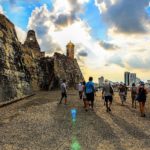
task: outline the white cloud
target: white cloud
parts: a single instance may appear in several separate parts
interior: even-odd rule
[[[91,68],[96,68],[105,64],[105,57],[107,54],[104,49],[100,47],[99,43],[100,42],[93,39],[90,33],[91,29],[89,25],[78,17],[72,18],[74,19],[70,24],[62,25],[60,23],[61,27],[60,29],[55,22],[56,18],[57,20],[57,15],[54,16],[54,10],[50,11],[45,4],[39,8],[37,8],[33,11],[28,24],[28,29],[32,29],[36,31],[38,39],[39,42],[40,40],[41,49],[46,51],[46,53],[53,53],[53,52],[61,49],[62,53],[66,53],[66,44],[71,40],[75,45],[75,49],[76,57],[79,58],[77,54],[81,51],[88,53],[88,56],[86,57],[86,61],[85,65],[89,66]],[[63,6],[59,6],[60,9]],[[79,3],[83,3],[83,0],[82,2]]]
[[[0,4],[0,13],[3,14],[4,14],[4,11],[2,6]]]
[[[146,6],[148,6],[148,1],[146,0],[140,1],[132,0],[95,0],[95,5],[99,8],[101,15],[101,16],[106,23],[108,28],[107,32],[107,36],[108,38],[110,43],[113,43],[113,45],[117,45],[120,49],[118,51],[114,51],[108,56],[106,65],[107,64],[111,64],[109,66],[117,65],[123,68],[125,68],[131,70],[147,70],[148,73],[147,69],[150,64],[147,57],[148,56],[150,55],[150,50],[149,52],[150,46],[149,44],[150,40],[149,35],[150,33],[149,20],[148,16],[145,11],[144,12]]]
[[[122,32],[128,34],[139,34],[144,33],[147,31],[146,24],[149,24],[148,15],[145,10],[146,7],[148,6],[149,2],[148,0],[136,1],[138,0],[118,0],[114,1],[110,0],[95,0],[95,5],[99,8],[101,15],[101,16],[105,22],[106,22],[109,27],[116,27],[116,31],[118,32]]]
[[[25,39],[27,34],[24,30],[17,26],[15,26],[16,31],[18,39],[21,43],[24,43]]]
[[[117,0],[95,0],[95,4],[98,8],[101,14],[102,13],[103,13],[107,11],[107,10],[110,6],[115,4]]]
[[[65,47],[67,43],[71,40],[75,45],[76,57],[80,60],[84,60],[85,62],[80,61],[80,65],[84,66],[82,71],[86,74],[91,72],[86,70],[94,71],[97,77],[103,72],[108,76],[109,78],[115,69],[118,73],[116,80],[126,69],[138,71],[143,68],[146,62],[138,60],[142,65],[137,67],[135,62],[136,58],[140,58],[142,54],[143,59],[148,60],[146,56],[149,56],[150,42],[149,33],[141,34],[126,34],[123,32],[116,32],[116,27],[112,26],[108,29],[107,35],[109,40],[101,46],[98,41],[94,40],[90,33],[91,29],[89,25],[85,21],[80,19],[77,13],[80,13],[80,10],[75,13],[78,7],[81,8],[79,4],[84,4],[83,1],[76,1],[77,6],[71,5],[73,1],[64,0],[64,3],[58,3],[61,1],[57,0],[54,3],[55,8],[49,11],[46,5],[40,6],[42,7],[37,8],[33,11],[28,24],[28,29],[32,29],[36,31],[38,39],[40,43],[42,50],[46,50],[47,54],[51,54],[55,51],[60,51],[65,54]],[[117,51],[105,51],[105,46],[109,47],[117,44]],[[110,4],[113,5],[118,1],[112,0],[107,0],[107,9]],[[88,53],[87,57],[82,58],[77,55],[84,51],[84,54]],[[109,67],[104,65],[109,63]],[[133,55],[135,58],[132,62]],[[113,75],[111,79],[115,78]],[[108,11],[106,9],[103,11]],[[122,78],[120,76],[119,80]],[[147,66],[144,68],[147,69]],[[84,1],[85,2],[89,1]]]

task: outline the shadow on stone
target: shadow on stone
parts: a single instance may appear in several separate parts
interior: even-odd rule
[[[50,99],[42,98],[44,99],[40,98],[35,98],[37,99],[33,99],[33,100],[28,102],[23,105],[24,106],[19,107],[19,108],[23,107],[21,108],[27,108],[33,106],[38,106],[46,104],[51,102],[51,100]]]
[[[112,120],[120,127],[126,131],[127,133],[133,137],[139,139],[137,140],[148,139],[150,138],[150,136],[146,135],[142,130],[133,124],[128,123],[126,120],[117,116],[111,116]]]
[[[88,112],[87,114],[79,115],[82,116],[77,119],[77,123],[76,130],[78,131],[76,137],[77,135],[78,140],[79,140],[82,147],[82,148],[86,150],[86,149],[91,150],[95,149],[96,150],[102,142],[106,142],[109,144],[108,146],[112,146],[117,150],[125,150],[122,146],[120,142],[120,140],[117,135],[113,132],[113,130],[108,123],[107,123],[100,117],[93,112]],[[81,113],[87,113],[85,112],[78,112]],[[105,146],[107,147],[107,145]]]

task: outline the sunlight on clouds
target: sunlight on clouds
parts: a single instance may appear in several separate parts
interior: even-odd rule
[[[113,5],[118,1],[116,0],[95,0],[95,4],[98,8],[100,12],[100,13],[104,13],[108,10],[106,9],[109,9],[109,6]]]
[[[108,40],[104,42],[100,46],[100,41],[94,39],[91,35],[91,27],[83,20],[76,14],[81,12],[78,8],[81,8],[80,4],[88,2],[88,0],[82,0],[84,1],[76,0],[75,2],[76,6],[72,1],[65,0],[63,4],[60,0],[56,0],[53,4],[54,8],[55,9],[49,10],[46,5],[37,8],[33,11],[28,24],[28,28],[34,29],[37,33],[39,42],[46,51],[47,48],[47,55],[52,55],[53,52],[60,47],[59,52],[65,53],[66,45],[70,40],[75,44],[75,55],[78,60],[84,75],[87,81],[89,76],[94,76],[95,80],[102,75],[111,80],[119,81],[123,80],[123,75],[124,71],[129,71],[138,73],[143,78],[143,74],[139,72],[141,71],[143,66],[149,75],[149,71],[147,69],[150,63],[146,66],[146,62],[142,60],[138,59],[138,63],[142,63],[139,66],[134,58],[135,57],[140,58],[142,54],[142,58],[147,60],[147,56],[149,56],[149,52],[150,46],[148,43],[150,42],[149,33],[142,34],[142,32],[139,34],[133,34],[132,32],[126,33],[119,31],[115,25],[109,26],[107,34]],[[95,2],[101,11],[106,11],[111,5],[115,5],[117,2],[117,0],[108,0],[104,1],[102,0],[98,1],[95,0]],[[115,51],[111,51],[107,49],[111,47],[115,47],[118,49]],[[79,56],[80,52],[84,52],[85,57]],[[150,32],[150,29],[146,23],[145,25],[148,29]]]
[[[27,33],[19,27],[17,26],[15,26],[16,31],[17,35],[18,38],[21,43],[24,43],[26,36]]]
[[[31,16],[29,20],[28,28],[30,29],[34,29],[37,33],[38,34],[38,38],[41,42],[43,48],[49,50],[50,47],[54,49],[56,48],[50,46],[54,43],[57,43],[58,47],[61,47],[63,53],[65,53],[65,48],[67,43],[71,40],[75,45],[76,50],[76,54],[83,50],[88,53],[88,55],[86,59],[86,65],[88,65],[92,67],[102,66],[104,64],[106,52],[101,48],[98,41],[94,40],[90,34],[91,29],[88,24],[79,18],[78,18],[70,25],[62,26],[61,30],[59,29],[58,31],[57,26],[55,23],[55,19],[58,19],[56,18],[50,19],[51,15],[53,15],[53,11],[49,11],[46,6],[46,5],[41,6],[43,7],[37,8],[33,11]],[[51,52],[49,51],[46,53],[50,53]],[[52,50],[51,50],[52,53],[54,51]],[[80,48],[80,49],[77,48],[81,47]],[[46,43],[44,42],[47,41]]]
[[[95,4],[98,8],[100,12],[101,13],[106,11],[107,10],[106,3],[103,1],[102,0],[100,4],[97,0],[95,0]]]
[[[83,4],[89,2],[91,0],[76,0],[79,2],[77,3]]]
[[[76,21],[75,23],[67,27],[66,27],[60,31],[56,32],[52,32],[51,35],[55,41],[56,41],[61,44],[61,48],[62,47],[66,46],[64,44],[71,40],[72,41],[76,43],[87,43],[85,42],[91,39],[91,35],[90,37],[89,32],[90,29],[83,23],[85,22],[80,21]]]
[[[59,13],[70,13],[71,12],[71,8],[68,0],[63,0],[63,3],[62,0],[53,0],[54,10],[54,12]]]
[[[0,4],[0,13],[3,14],[4,14],[4,11],[2,6]]]

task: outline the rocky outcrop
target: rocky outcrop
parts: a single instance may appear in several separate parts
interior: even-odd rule
[[[31,75],[26,66],[24,62],[23,53],[21,44],[18,40],[14,26],[4,15],[0,15],[0,101],[5,101],[14,99],[18,99],[23,97],[32,93],[31,84],[30,86],[31,79]]]
[[[41,89],[48,90],[56,89],[60,88],[60,85],[63,79],[66,79],[67,83],[69,87],[76,87],[77,84],[82,80],[84,80],[84,78],[81,72],[78,64],[76,59],[71,59],[64,55],[59,53],[55,53],[53,57],[42,58],[40,61],[40,66],[42,70],[43,76],[42,75],[41,85]]]
[[[35,91],[40,90],[47,90],[58,89],[63,79],[66,79],[69,87],[75,87],[76,84],[84,78],[81,72],[76,59],[74,59],[74,46],[72,42],[67,48],[67,56],[57,53],[55,53],[53,57],[45,57],[45,53],[41,51],[39,45],[37,41],[35,32],[32,30],[28,31],[26,40],[23,46],[18,40],[14,26],[4,15],[0,14],[0,102],[5,101],[17,99],[30,95]]]
[[[76,59],[72,59],[68,57],[67,57],[64,55],[57,53],[55,53],[54,56],[54,73],[56,77],[57,78],[58,78],[60,82],[64,79],[66,79],[67,83],[69,87],[76,87],[76,84],[80,82],[80,81],[84,79],[79,67],[79,66]]]

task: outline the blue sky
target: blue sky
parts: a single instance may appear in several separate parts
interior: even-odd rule
[[[51,56],[54,52],[58,51],[65,54],[65,45],[71,40],[75,45],[75,55],[86,79],[90,74],[96,79],[102,75],[108,79],[116,81],[123,81],[123,77],[124,71],[128,71],[137,73],[137,76],[144,80],[149,79],[150,77],[150,63],[149,59],[150,51],[150,13],[149,0],[62,0],[0,0],[0,12],[4,14],[15,24],[17,33],[19,40],[23,43],[26,37],[27,31],[31,29],[35,30],[38,41],[41,47],[41,50],[46,52],[46,54]]]
[[[95,6],[94,1],[95,0],[90,0],[90,2],[86,4],[85,11],[85,13],[81,15],[81,18],[86,21],[87,21],[87,22],[92,29],[92,33],[91,31],[92,36],[96,39],[106,39],[106,31],[107,27],[105,23],[102,20],[101,16],[97,7]],[[98,29],[100,30],[97,30]]]
[[[30,17],[32,12],[35,8],[35,7],[39,7],[43,5],[44,4],[46,4],[49,10],[53,9],[52,1],[50,0],[26,0],[0,0],[0,4],[2,5],[4,10],[11,21],[16,25],[22,28],[22,29],[27,30],[27,26],[29,17]],[[80,18],[84,20],[88,23],[92,30],[91,31],[92,36],[96,39],[100,39],[101,38],[106,39],[106,33],[105,35],[106,30],[106,26],[104,22],[102,21],[98,8],[95,6],[94,1],[95,0],[90,0],[89,3],[85,4],[85,8],[84,6],[85,12],[81,14],[80,13]],[[96,29],[100,28],[99,29],[99,30]],[[13,8],[14,6],[14,10]],[[17,9],[18,7],[18,11]],[[11,1],[13,2],[10,2]]]
[[[43,4],[47,4],[48,8],[51,9],[52,5],[50,0],[0,0],[0,4],[4,7],[3,8],[7,15],[10,20],[16,25],[20,27],[25,30],[27,30],[27,26],[29,17],[31,16],[32,10],[36,9],[35,8],[35,7],[39,7],[43,5]]]

